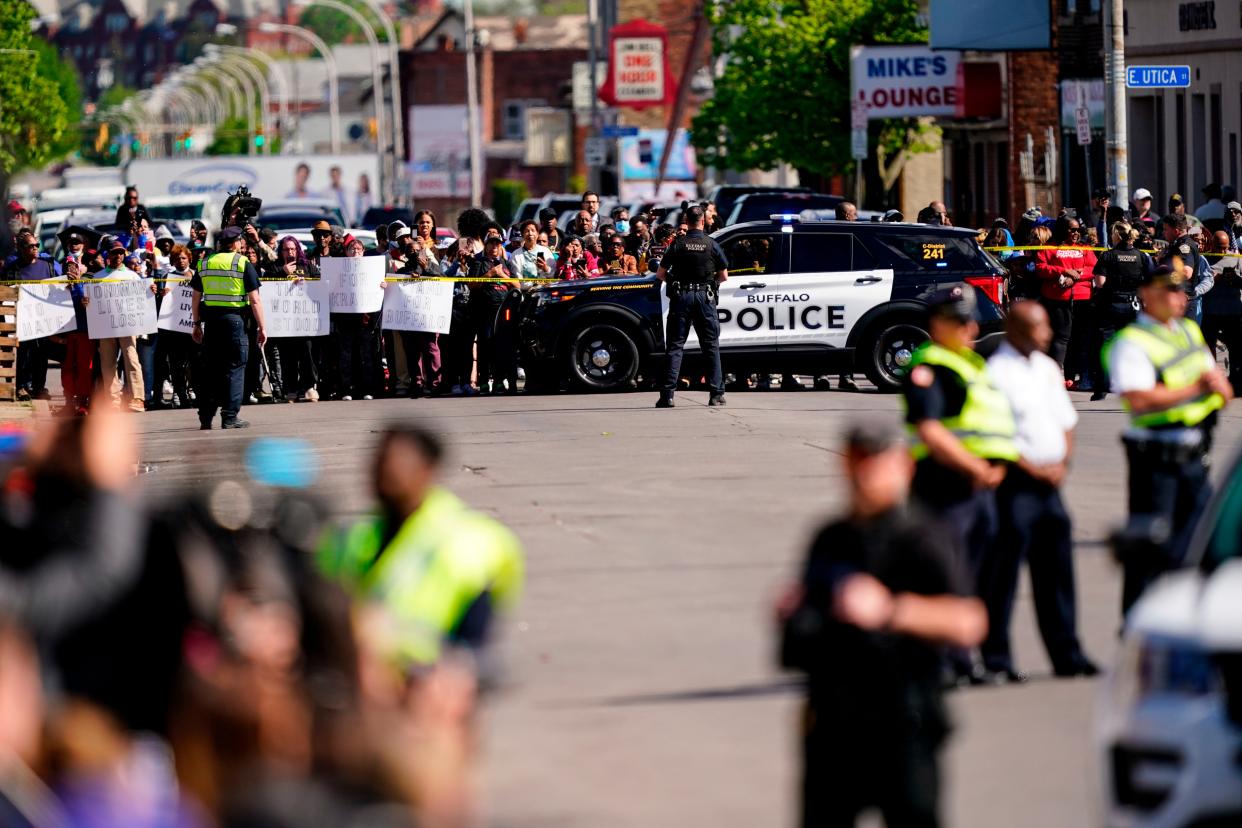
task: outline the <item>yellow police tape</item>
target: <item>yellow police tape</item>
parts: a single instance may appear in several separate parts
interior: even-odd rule
[[[991,246],[982,248],[988,252],[1015,251],[1062,250],[1068,249],[1087,250],[1101,252],[1111,249],[1107,247],[1091,247],[1068,245],[1045,245],[1041,246],[1035,245],[1027,245],[1023,246]],[[1219,253],[1200,251],[1200,256],[1219,258],[1230,256],[1242,256],[1241,254],[1235,252]],[[1150,254],[1157,254],[1164,251],[1141,250]]]
[[[133,279],[105,278],[100,279],[82,278],[75,279],[63,278],[32,280],[0,280],[0,286],[8,286],[62,284],[94,284],[119,283],[137,281],[166,284],[171,283],[184,283],[190,280],[186,277],[172,278],[142,278],[138,280]],[[553,283],[565,281],[564,279],[545,277],[534,278],[514,277],[506,279],[479,277],[450,277],[444,276],[418,277],[386,276],[384,282],[413,282],[436,281],[479,283],[500,283],[512,281],[519,281],[525,283]],[[260,282],[274,282],[293,281],[300,278],[304,281],[320,281],[322,277],[261,277]]]

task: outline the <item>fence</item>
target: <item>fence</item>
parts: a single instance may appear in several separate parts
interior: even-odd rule
[[[18,292],[17,287],[0,285],[0,401],[11,401],[16,399],[16,372],[17,350],[16,327],[16,307]]]

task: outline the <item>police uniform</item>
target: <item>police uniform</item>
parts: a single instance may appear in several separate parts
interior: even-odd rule
[[[217,409],[221,413],[222,428],[244,427],[244,422],[238,419],[244,391],[244,381],[249,349],[246,321],[249,310],[248,293],[260,290],[260,280],[256,271],[245,255],[231,252],[218,252],[203,259],[191,280],[191,288],[202,295],[200,303],[200,318],[204,325],[204,361],[207,377],[199,397],[199,418],[201,427],[208,431]],[[241,233],[235,228],[226,228],[220,235],[225,242]]]
[[[1206,393],[1161,410],[1134,411],[1125,403],[1131,422],[1122,439],[1128,459],[1129,509],[1132,526],[1161,517],[1167,530],[1163,541],[1156,535],[1152,548],[1123,555],[1123,613],[1129,610],[1147,586],[1161,574],[1181,564],[1195,519],[1209,497],[1208,456],[1217,412],[1226,401],[1217,393]],[[1193,387],[1216,366],[1198,326],[1192,320],[1173,318],[1165,325],[1143,312],[1105,347],[1105,356],[1116,393],[1150,390],[1158,385],[1173,390]],[[1185,281],[1182,273],[1161,268],[1148,275],[1144,283],[1180,285]]]
[[[1014,440],[1015,425],[1008,401],[987,377],[985,360],[971,350],[955,352],[930,340],[916,350],[902,388],[908,429],[916,465],[912,488],[913,499],[923,508],[941,518],[953,533],[955,545],[979,596],[991,607],[1004,596],[991,594],[995,563],[988,556],[998,532],[998,519],[995,489],[977,489],[971,478],[938,462],[918,436],[919,423],[937,419],[969,452],[994,464],[1017,461],[1019,455]],[[968,320],[974,312],[973,288],[956,286],[939,291],[928,298],[934,314],[948,307],[948,315]],[[950,653],[951,666],[960,678],[977,676],[967,653]]]
[[[318,556],[321,569],[329,576],[340,581],[361,598],[381,601],[388,612],[391,636],[386,643],[388,655],[406,669],[434,665],[447,645],[479,650],[487,643],[495,611],[515,604],[523,585],[524,567],[520,542],[506,527],[486,515],[473,510],[446,489],[432,488],[416,511],[397,526],[378,516],[358,522],[323,548]]]
[[[1104,286],[1093,290],[1092,301],[1097,322],[1093,332],[1092,353],[1096,355],[1091,366],[1094,397],[1103,398],[1108,387],[1107,371],[1102,355],[1103,346],[1121,329],[1133,322],[1137,315],[1139,306],[1137,291],[1144,274],[1152,269],[1153,263],[1149,255],[1126,242],[1099,255],[1092,275],[1105,277]]]
[[[661,389],[660,406],[671,405],[681,371],[684,345],[692,325],[697,335],[703,355],[707,363],[707,375],[710,392],[709,404],[723,404],[724,388],[719,349],[719,320],[716,309],[717,274],[727,269],[727,260],[721,247],[701,229],[694,229],[674,242],[661,259],[660,266],[665,270],[669,308],[666,329],[667,373]]]

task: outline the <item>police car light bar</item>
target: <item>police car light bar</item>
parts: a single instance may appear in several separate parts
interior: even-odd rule
[[[770,214],[770,220],[774,222],[786,223],[787,224],[800,222],[800,214],[794,213],[784,213],[780,214]]]

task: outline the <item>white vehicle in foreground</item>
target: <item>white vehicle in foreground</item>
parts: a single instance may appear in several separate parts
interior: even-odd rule
[[[1200,523],[1187,558],[1193,566],[1171,573],[1155,583],[1131,609],[1116,663],[1103,686],[1098,724],[1104,774],[1104,824],[1121,828],[1219,828],[1242,825],[1242,461],[1236,461]]]

